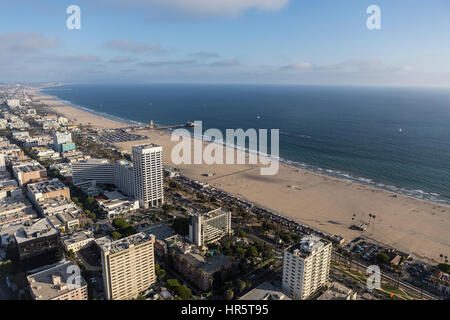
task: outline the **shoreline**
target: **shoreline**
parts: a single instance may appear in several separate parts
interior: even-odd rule
[[[367,184],[310,170],[290,164],[281,162],[279,173],[271,178],[259,176],[259,165],[173,165],[166,155],[163,164],[182,169],[183,174],[193,179],[210,183],[212,187],[217,187],[304,224],[328,233],[341,235],[348,241],[358,236],[363,236],[378,243],[383,244],[408,252],[412,255],[429,261],[438,262],[440,253],[448,255],[450,239],[448,232],[450,225],[450,205],[419,198]],[[88,121],[93,125],[104,128],[123,128],[126,124],[83,109],[72,106],[59,99],[42,93],[39,89],[34,92],[46,100],[58,102],[52,105],[48,104],[49,109],[62,114],[71,120]],[[148,140],[162,145],[168,155],[176,142],[170,141],[170,131],[154,130],[140,130],[136,133],[148,136]],[[351,223],[367,222],[369,213],[376,213],[377,219],[365,233],[347,229]],[[129,150],[135,141],[115,144]],[[215,172],[214,177],[205,177],[201,174]],[[353,213],[358,220],[351,221]],[[248,156],[246,152],[237,149],[234,153],[244,152]],[[138,142],[145,143],[147,139]]]
[[[339,179],[351,182],[397,194],[407,196],[419,200],[427,201],[433,203],[450,206],[450,199],[446,199],[435,193],[424,191],[420,189],[415,190],[399,186],[392,185],[374,181],[372,179],[354,175],[350,173],[342,172],[339,170],[325,169],[297,161],[279,157],[279,163],[294,168],[308,171],[317,174],[332,178]],[[146,124],[133,120],[131,120],[108,114],[103,112],[99,112],[89,108],[77,105],[52,95],[40,92],[48,86],[35,91],[38,95],[49,97],[68,107],[85,112],[125,125],[144,125]],[[168,134],[171,134],[170,129],[160,129]],[[223,148],[233,148],[233,147],[225,144],[224,143]],[[198,137],[192,136],[193,139],[205,141]],[[243,151],[249,153],[256,151]],[[243,150],[234,147],[236,150]]]

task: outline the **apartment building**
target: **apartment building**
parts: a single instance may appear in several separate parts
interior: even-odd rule
[[[300,242],[291,246],[284,251],[282,286],[283,291],[292,299],[301,300],[310,298],[319,289],[327,285],[330,268],[332,245],[329,241],[310,235],[302,238]]]
[[[144,233],[140,233],[112,242],[106,242],[100,246],[101,253],[104,288],[106,300],[126,300],[136,298],[139,293],[147,289],[156,282],[156,278],[154,266],[154,248],[155,236]]]
[[[132,147],[132,153],[134,169],[134,186],[135,198],[139,201],[140,207],[146,208],[161,205],[164,203],[164,194],[163,181],[164,177],[163,168],[163,152],[162,147],[154,144],[143,144],[141,145],[136,145]]]
[[[220,239],[224,236],[231,234],[231,212],[222,210],[221,208],[204,213],[195,213],[190,216],[189,233],[189,240],[199,246],[202,246]]]

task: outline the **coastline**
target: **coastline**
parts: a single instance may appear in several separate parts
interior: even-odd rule
[[[361,235],[379,243],[397,248],[423,260],[438,262],[440,254],[449,254],[450,236],[448,232],[450,225],[450,206],[421,199],[352,181],[315,172],[281,162],[279,173],[275,176],[259,176],[259,165],[174,165],[168,156],[176,142],[171,141],[169,132],[158,130],[141,130],[135,133],[147,135],[150,139],[137,142],[118,143],[117,145],[129,151],[133,144],[149,141],[162,145],[165,150],[164,164],[181,169],[183,174],[196,180],[208,182],[211,186],[219,188],[300,222],[328,233],[341,235],[348,241],[362,234],[349,229],[354,213],[356,217],[355,222],[367,222],[369,213],[377,215],[376,221]],[[88,124],[104,129],[125,127],[127,124],[72,106],[54,97],[36,91],[36,95],[54,111],[63,115],[77,123]],[[215,173],[213,177],[203,177],[204,173]],[[236,153],[245,152],[236,149]]]

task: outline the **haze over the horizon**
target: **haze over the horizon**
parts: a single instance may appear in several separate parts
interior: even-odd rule
[[[103,0],[93,1],[81,0],[39,1],[18,0],[3,4],[0,16],[0,82],[55,82],[114,83],[195,83],[263,83],[341,85],[422,86],[450,87],[450,2],[446,0],[395,0],[348,0],[344,2],[336,0],[313,1],[299,0],[224,0],[220,1],[202,0]],[[382,30],[367,30],[367,7],[374,4],[381,8]],[[66,29],[67,7],[74,4],[81,8],[81,30]]]

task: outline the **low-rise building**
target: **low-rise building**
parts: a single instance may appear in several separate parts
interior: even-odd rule
[[[70,192],[69,188],[62,183],[59,179],[52,179],[54,180],[49,180],[36,183],[28,184],[27,189],[27,194],[30,200],[37,205],[38,199],[47,198],[56,198],[61,196],[67,198],[65,199],[70,199]]]
[[[0,225],[8,224],[14,222],[22,221],[26,221],[37,217],[36,213],[33,209],[31,204],[24,198],[20,199],[16,199],[4,200],[0,203]]]
[[[20,186],[24,186],[26,184],[30,182],[41,180],[47,178],[47,173],[46,169],[42,165],[35,161],[33,162],[26,162],[15,165],[12,168],[14,176],[18,182]]]
[[[44,218],[39,220],[24,224],[23,227],[17,230],[14,235],[14,243],[10,243],[14,249],[17,258],[25,269],[25,270],[29,270],[54,263],[59,262],[63,257],[63,251],[58,230],[52,226],[49,220]]]
[[[39,272],[27,276],[31,297],[35,300],[88,300],[87,287],[87,283],[83,277],[81,276],[79,268],[68,260],[67,262],[62,262],[54,266]]]
[[[93,235],[92,231],[88,230],[86,231],[82,231],[72,234],[67,235],[63,237],[61,239],[66,250],[68,251],[72,251],[75,253],[79,251],[81,249],[86,247],[90,245],[94,242],[95,239]]]
[[[280,290],[282,289],[277,287],[268,282],[265,282],[260,285],[254,289],[242,296],[239,300],[250,300],[254,301],[261,300],[293,300]]]
[[[205,256],[193,247],[178,241],[172,242],[170,238],[168,241],[169,247],[169,252],[173,259],[175,269],[201,290],[208,291],[211,289],[214,279],[216,273],[230,269],[232,265],[232,262],[229,258],[222,254],[215,254],[212,256]]]
[[[357,293],[343,285],[339,283],[335,282],[323,293],[323,294],[319,296],[317,300],[356,300],[357,298]]]

